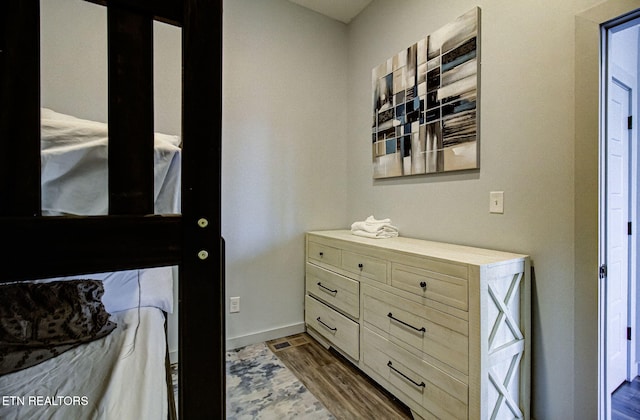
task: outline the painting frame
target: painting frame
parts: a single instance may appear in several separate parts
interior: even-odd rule
[[[479,112],[480,52],[480,8],[476,7],[406,48],[372,69],[372,141],[373,179],[379,179],[480,169]]]

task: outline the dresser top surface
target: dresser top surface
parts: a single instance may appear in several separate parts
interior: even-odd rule
[[[333,239],[345,241],[388,250],[401,252],[434,258],[459,262],[467,264],[480,265],[494,264],[517,259],[527,259],[528,255],[493,250],[411,238],[401,236],[393,238],[376,239],[363,237],[355,235],[349,230],[327,230],[323,231],[312,231],[307,234]]]

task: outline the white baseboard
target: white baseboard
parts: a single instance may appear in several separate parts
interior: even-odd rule
[[[258,332],[247,335],[230,338],[227,338],[226,343],[226,349],[229,350],[240,348],[249,345],[284,337],[295,334],[298,334],[305,331],[305,325],[303,321],[292,325],[280,327],[275,329]]]
[[[292,335],[301,333],[305,331],[305,324],[303,322],[286,326],[254,333],[247,335],[230,338],[227,338],[226,343],[226,350],[231,350],[243,347],[249,345],[267,341]],[[169,355],[170,363],[178,363],[178,349],[169,351]]]

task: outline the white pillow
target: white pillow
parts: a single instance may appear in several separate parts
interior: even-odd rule
[[[87,279],[102,280],[105,292],[102,298],[103,303],[107,312],[112,313],[139,307],[156,307],[168,313],[173,313],[173,276],[172,267],[158,267],[145,269],[71,276],[43,279],[34,282],[46,282],[79,279]],[[140,289],[138,286],[139,279]]]

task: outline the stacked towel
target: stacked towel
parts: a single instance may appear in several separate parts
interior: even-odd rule
[[[393,226],[390,219],[375,220],[374,216],[370,216],[364,221],[360,221],[354,222],[351,226],[351,230],[354,235],[373,238],[390,238],[399,236],[397,227]]]

